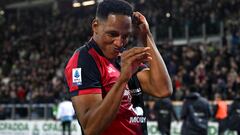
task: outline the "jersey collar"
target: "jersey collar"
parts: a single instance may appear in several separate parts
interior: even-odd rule
[[[97,53],[104,57],[105,57],[102,51],[94,40],[95,39],[91,38],[88,43],[89,46],[95,49]]]

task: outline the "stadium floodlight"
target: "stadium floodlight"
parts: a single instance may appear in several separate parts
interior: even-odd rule
[[[172,16],[171,15],[168,11],[168,13],[166,13],[166,17],[168,18]]]
[[[5,12],[2,10],[0,10],[0,15],[4,15]]]
[[[81,3],[77,0],[73,0],[73,2],[72,6],[75,8],[82,6],[81,5]]]
[[[87,6],[95,4],[95,1],[93,0],[88,0],[90,1],[86,1],[82,2],[83,7],[84,6]]]

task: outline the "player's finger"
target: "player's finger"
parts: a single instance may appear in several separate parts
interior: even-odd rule
[[[147,62],[153,58],[151,57],[150,53],[147,53],[143,55],[135,59],[137,60],[134,60],[140,62],[138,63]]]
[[[131,63],[138,61],[142,61],[147,59],[150,58],[151,58],[151,57],[150,53],[142,52],[144,53],[140,53],[135,55],[131,57],[129,57],[128,61]]]
[[[122,58],[125,59],[129,59],[129,58],[138,54],[140,54],[144,52],[148,52],[150,49],[150,47],[135,47],[133,48],[132,48],[127,51],[126,51],[122,54]]]

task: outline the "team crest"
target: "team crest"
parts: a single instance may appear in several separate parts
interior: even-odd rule
[[[116,71],[110,66],[106,68],[108,68],[108,73],[115,73]]]
[[[81,72],[81,68],[73,68],[72,71],[72,81],[74,85],[82,85],[82,81]]]

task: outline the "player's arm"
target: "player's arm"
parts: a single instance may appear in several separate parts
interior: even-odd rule
[[[123,93],[126,82],[119,80],[117,82],[112,88],[105,98],[103,100],[101,94],[92,94],[80,95],[72,97],[72,101],[78,120],[79,120],[84,131],[84,134],[89,135],[95,135],[101,133],[103,129],[105,129],[107,125],[111,123],[111,122],[115,117],[118,110]]]
[[[133,17],[136,21],[137,26],[136,26],[138,37],[140,41],[140,43],[147,47],[151,47],[149,52],[151,55],[152,59],[149,63],[149,69],[144,70],[138,73],[137,75],[143,89],[143,91],[151,95],[158,97],[164,97],[169,96],[172,92],[172,83],[165,64],[156,46],[150,31],[149,28],[148,24],[145,18],[142,14],[138,12],[134,12]]]
[[[121,101],[125,87],[128,81],[132,75],[134,71],[138,66],[141,62],[145,61],[149,58],[149,54],[145,52],[149,50],[149,48],[134,48],[127,51],[122,54],[121,67],[121,73],[119,78],[104,98],[103,99],[101,94],[88,94],[80,95],[72,97],[72,100],[75,111],[77,115],[77,117],[86,135],[93,135],[100,134],[112,121],[115,117],[118,111]]]

